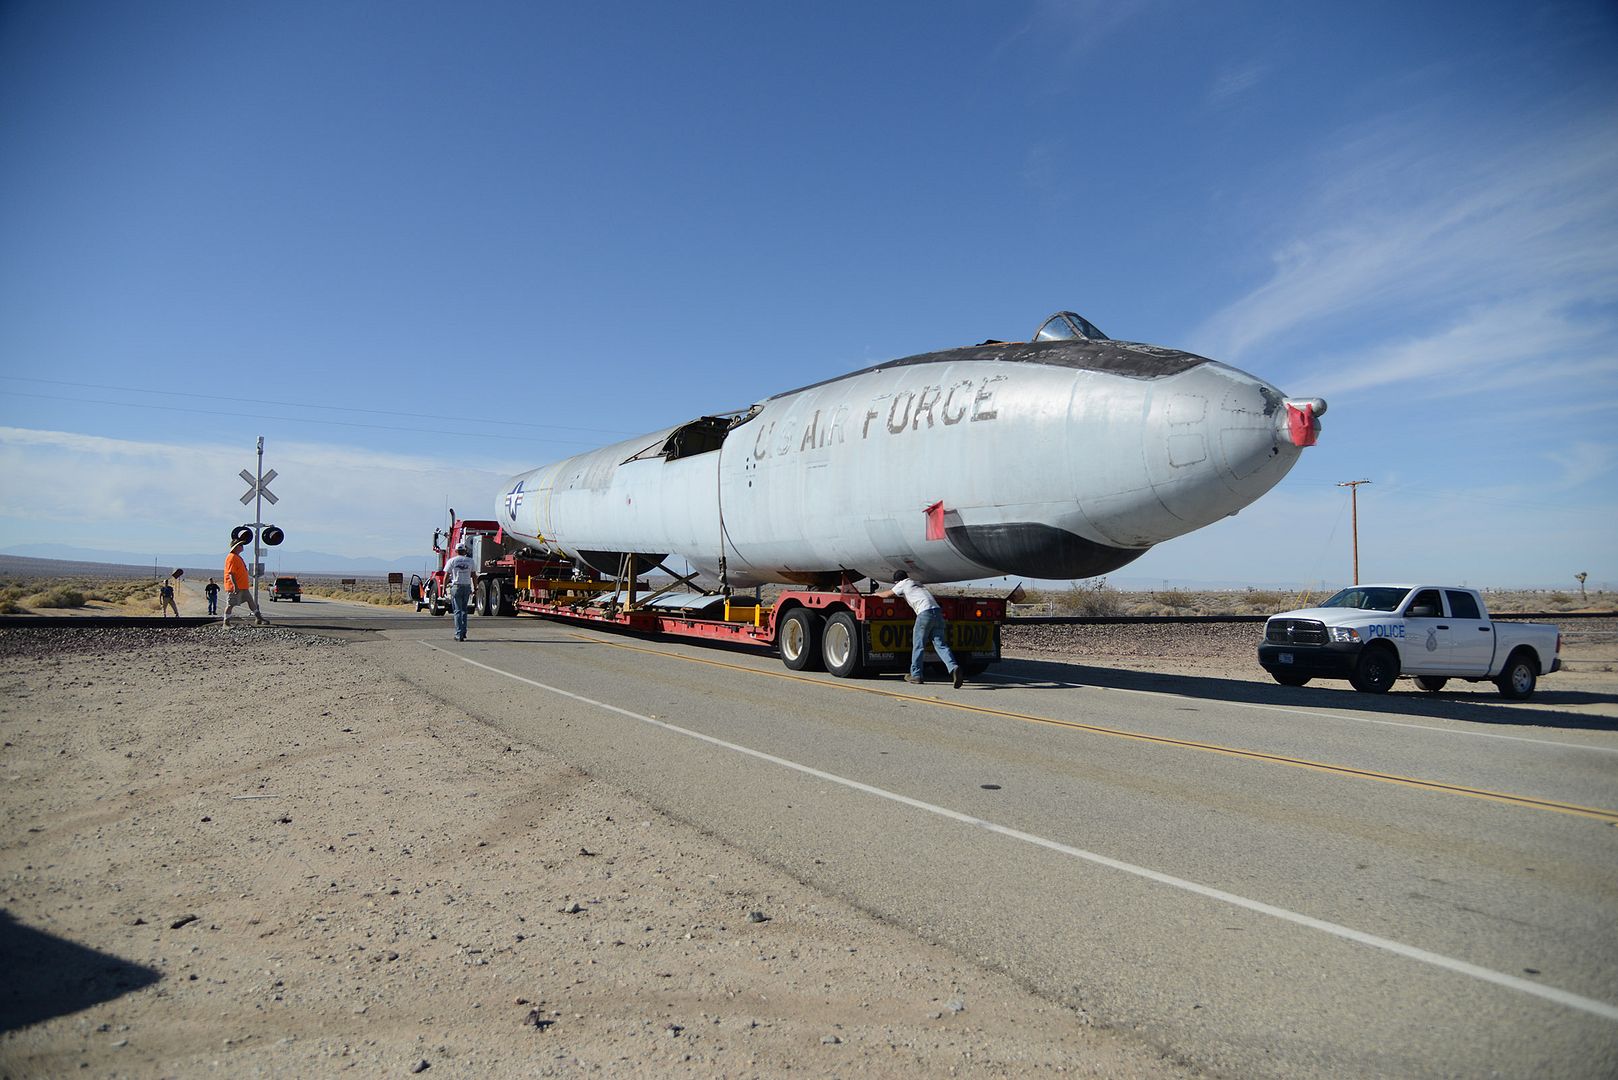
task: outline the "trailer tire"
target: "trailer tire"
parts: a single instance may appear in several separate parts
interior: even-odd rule
[[[784,616],[777,632],[778,649],[784,666],[793,671],[821,670],[823,666],[821,656],[822,619],[818,614],[807,608],[796,607]]]
[[[846,611],[838,611],[826,620],[821,639],[821,654],[827,671],[835,677],[843,678],[858,677],[864,671],[860,627],[858,622],[852,614]]]

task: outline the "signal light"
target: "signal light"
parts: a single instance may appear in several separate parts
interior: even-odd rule
[[[269,525],[264,527],[259,536],[262,543],[267,546],[277,546],[285,540],[285,533],[278,527]],[[236,527],[231,531],[231,539],[233,543],[239,542],[244,543],[252,541],[254,537],[254,531],[252,526],[244,524]]]

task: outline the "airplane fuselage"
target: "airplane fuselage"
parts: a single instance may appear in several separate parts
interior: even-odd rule
[[[699,571],[739,588],[769,582],[828,583],[846,573],[889,580],[899,571],[935,583],[1007,574],[1052,580],[1110,573],[1157,544],[1236,513],[1277,484],[1301,453],[1297,412],[1272,385],[1225,365],[1183,352],[1104,339],[985,344],[897,360],[769,398],[740,418],[705,418],[592,451],[515,476],[499,492],[497,515],[507,531],[537,546],[613,572],[617,554],[679,555]],[[1325,403],[1311,402],[1302,424],[1307,431]]]

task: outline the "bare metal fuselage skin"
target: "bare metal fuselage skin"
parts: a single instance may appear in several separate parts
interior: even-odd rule
[[[1156,544],[1227,517],[1259,498],[1284,476],[1302,451],[1280,391],[1227,365],[1159,347],[1103,340],[989,344],[898,360],[770,398],[738,422],[706,417],[513,476],[498,494],[496,513],[505,530],[539,548],[615,572],[619,554],[677,555],[705,574],[737,587],[773,582],[832,583],[844,573],[890,581],[899,570],[930,583],[1009,575],[1050,580],[1110,573]]]

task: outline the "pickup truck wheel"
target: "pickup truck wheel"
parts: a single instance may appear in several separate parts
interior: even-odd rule
[[[858,677],[863,671],[859,623],[851,614],[844,610],[834,614],[826,621],[822,635],[822,655],[827,671],[838,678]]]
[[[1421,690],[1428,692],[1435,693],[1443,689],[1448,681],[1448,677],[1432,676],[1417,676],[1414,681]]]
[[[1307,675],[1272,673],[1274,680],[1281,685],[1291,687],[1300,687],[1305,685],[1309,682],[1311,677]]]
[[[1393,685],[1399,673],[1399,661],[1396,653],[1389,647],[1377,645],[1363,649],[1350,680],[1355,689],[1365,693],[1378,694],[1386,693]]]
[[[1512,655],[1496,684],[1502,696],[1512,700],[1523,700],[1532,695],[1537,683],[1537,665],[1527,653],[1520,651]]]
[[[792,610],[784,617],[778,632],[778,647],[783,663],[790,671],[822,670],[821,649],[822,620],[819,615],[809,609],[800,607]]]

